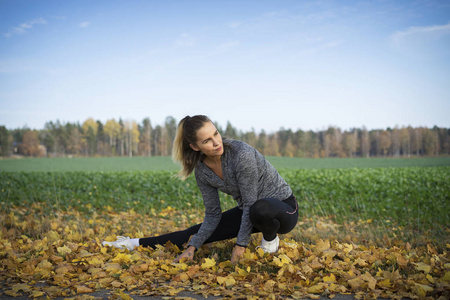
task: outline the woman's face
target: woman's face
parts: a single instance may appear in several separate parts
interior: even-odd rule
[[[212,122],[207,122],[197,131],[197,140],[196,145],[190,144],[191,148],[196,151],[200,151],[208,157],[215,157],[223,155],[223,146],[222,139],[220,134]]]

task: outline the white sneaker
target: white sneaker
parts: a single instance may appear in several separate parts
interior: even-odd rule
[[[262,249],[263,249],[265,253],[273,253],[277,252],[279,245],[279,238],[277,235],[275,239],[271,241],[266,241],[263,237],[261,243],[262,244],[258,247]]]
[[[109,246],[117,248],[122,249],[134,250],[135,246],[130,242],[130,237],[117,236],[117,240],[113,242],[108,242],[106,241],[102,242],[102,245],[105,246]]]

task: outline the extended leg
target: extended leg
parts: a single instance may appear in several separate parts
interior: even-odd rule
[[[209,243],[228,239],[236,237],[239,231],[243,211],[236,207],[223,213],[219,224],[215,230],[205,243]],[[180,248],[189,241],[191,236],[198,232],[201,224],[197,224],[185,230],[178,231],[154,237],[142,238],[139,241],[140,245],[147,247],[151,247],[155,248],[156,244],[165,245],[169,241]]]

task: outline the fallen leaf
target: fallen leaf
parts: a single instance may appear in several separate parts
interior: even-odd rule
[[[419,263],[415,263],[416,269],[416,270],[426,272],[424,273],[429,273],[431,270],[431,266],[427,264],[420,262]]]
[[[62,247],[57,247],[57,251],[59,254],[64,256],[65,255],[68,253],[72,253],[72,250],[68,247],[65,245]]]
[[[323,279],[324,282],[336,282],[336,278],[334,274],[330,274],[330,276],[325,276]]]
[[[93,291],[92,289],[85,286],[77,286],[76,288],[77,294],[92,293]]]
[[[328,240],[321,240],[317,242],[316,247],[316,251],[321,252],[326,250],[330,248],[331,247],[330,245],[330,241]]]
[[[308,293],[315,294],[322,293],[324,291],[325,287],[325,285],[320,283],[318,284],[317,284],[308,288],[307,291]]]
[[[203,262],[201,266],[202,269],[206,269],[211,268],[216,265],[216,262],[213,257],[212,259],[209,258],[205,258],[204,264]]]

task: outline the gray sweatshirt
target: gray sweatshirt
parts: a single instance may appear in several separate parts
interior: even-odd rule
[[[219,190],[232,196],[237,202],[238,206],[243,212],[240,228],[237,238],[237,244],[243,246],[247,246],[249,242],[253,227],[249,217],[249,209],[258,199],[269,198],[284,200],[292,195],[292,191],[290,187],[271,164],[254,148],[244,142],[233,140],[224,140],[224,152],[221,158],[223,176],[223,180],[218,176],[201,161],[197,165],[195,169],[195,175],[198,186],[202,194],[205,208],[205,215],[204,220],[198,232],[190,240],[189,245],[198,249],[207,240],[217,227],[220,221],[222,213],[219,196]]]

